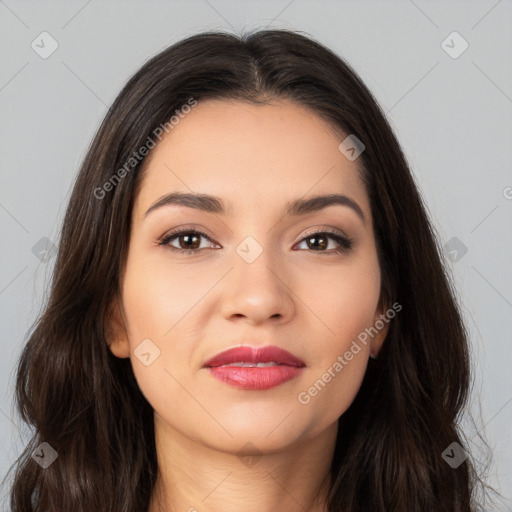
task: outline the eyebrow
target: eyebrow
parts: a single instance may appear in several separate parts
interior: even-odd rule
[[[177,205],[197,209],[209,213],[224,215],[228,213],[223,201],[220,197],[204,194],[174,192],[163,196],[144,213],[144,219],[152,211],[164,206]],[[364,224],[365,222],[365,216],[360,206],[354,200],[347,196],[342,194],[329,194],[325,195],[319,195],[304,199],[300,198],[286,203],[286,214],[290,216],[299,216],[318,211],[332,205],[339,205],[346,206],[354,210]]]

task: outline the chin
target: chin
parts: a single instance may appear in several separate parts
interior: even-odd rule
[[[232,410],[230,414],[216,417],[220,424],[224,426],[229,434],[222,430],[222,436],[218,435],[220,426],[214,431],[210,429],[205,435],[211,439],[210,444],[216,444],[219,448],[228,449],[236,452],[247,443],[251,441],[259,450],[274,451],[279,450],[296,442],[310,430],[306,423],[298,422],[297,412],[291,406],[287,409],[281,407],[264,412],[241,406],[237,411]]]

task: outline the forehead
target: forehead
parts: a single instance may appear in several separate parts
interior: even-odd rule
[[[144,164],[144,175],[136,200],[134,212],[139,218],[148,207],[165,194],[175,191],[212,194],[223,198],[228,214],[242,213],[245,208],[281,206],[294,199],[320,194],[344,193],[358,202],[366,217],[370,215],[367,193],[360,177],[357,161],[349,161],[337,148],[346,136],[309,109],[288,101],[276,101],[267,105],[257,105],[230,100],[208,100],[197,104],[188,114],[182,114],[180,120],[150,153]]]

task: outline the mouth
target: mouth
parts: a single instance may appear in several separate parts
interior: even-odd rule
[[[259,363],[245,362],[241,361],[239,362],[235,362],[218,366],[216,367],[229,367],[227,366],[236,367],[265,367],[278,366],[283,364],[275,362],[274,361],[268,362],[257,362]]]
[[[300,375],[306,366],[302,360],[285,350],[275,346],[258,347],[240,346],[222,352],[206,362],[203,367],[207,369],[213,377],[233,387],[246,390],[263,390],[272,388],[280,385]]]

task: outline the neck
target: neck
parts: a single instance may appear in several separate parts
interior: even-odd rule
[[[337,423],[313,437],[271,453],[262,453],[255,449],[252,455],[242,456],[212,448],[184,436],[165,423],[159,415],[155,413],[155,433],[158,463],[158,475],[148,512],[233,512],[243,510],[247,512],[274,512],[284,510],[288,512],[323,512],[327,510],[325,504],[329,486],[329,472],[337,436]],[[244,451],[250,451],[249,444]]]

